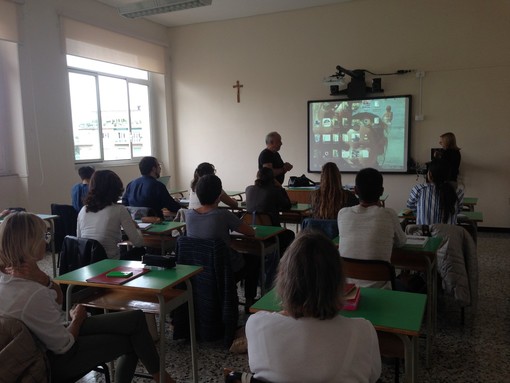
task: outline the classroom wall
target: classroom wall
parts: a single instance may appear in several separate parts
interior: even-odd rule
[[[486,216],[482,226],[510,228],[510,176],[506,167],[510,159],[506,145],[510,137],[506,113],[508,100],[510,51],[504,48],[503,39],[510,32],[509,3],[504,1],[453,0],[446,2],[438,0],[361,0],[304,10],[168,29],[145,20],[130,20],[119,17],[116,10],[90,0],[26,0],[20,15],[22,42],[19,49],[22,114],[14,124],[24,130],[15,137],[25,143],[18,156],[24,168],[16,175],[0,178],[0,206],[24,206],[33,211],[48,212],[51,202],[70,202],[69,189],[78,179],[74,162],[66,66],[59,33],[58,18],[60,14],[134,36],[169,45],[169,76],[157,87],[158,105],[155,153],[164,162],[166,172],[172,175],[171,187],[187,187],[197,163],[204,161],[214,162],[226,189],[238,190],[253,182],[257,168],[256,162],[267,132],[277,129],[283,136],[282,157],[295,165],[290,175],[306,174],[306,101],[329,98],[329,90],[322,82],[323,77],[334,73],[337,64],[350,69],[364,68],[377,72],[389,72],[398,69],[417,69],[425,71],[422,98],[419,91],[419,82],[414,75],[383,77],[384,95],[413,94],[415,111],[420,104],[426,120],[412,123],[412,157],[421,163],[428,160],[430,147],[436,147],[441,132],[454,131],[462,150],[461,176],[467,195],[480,197],[478,208]],[[418,181],[414,175],[385,175],[387,205],[398,210],[404,206],[409,190]],[[136,166],[113,167],[125,183],[139,174]],[[235,80],[242,82],[241,103],[236,103]],[[353,175],[344,175],[344,183],[353,183]]]
[[[0,177],[0,208],[22,206],[32,211],[44,213],[50,212],[50,203],[70,203],[70,187],[80,181],[77,172],[79,165],[75,165],[66,59],[60,33],[59,16],[64,16],[163,45],[167,44],[166,27],[144,20],[133,21],[120,17],[115,9],[90,0],[27,0],[19,7],[19,22],[21,41],[19,45],[20,89],[10,93],[17,97],[15,105],[22,105],[22,109],[9,114],[14,117],[9,123],[13,139],[15,162],[12,175]],[[171,155],[172,137],[167,110],[171,98],[166,93],[165,84],[169,87],[170,82],[163,76],[158,76],[153,94],[157,107],[153,122],[160,128],[155,131],[154,148],[168,171],[173,172],[175,160]],[[137,164],[125,165],[111,167],[126,183],[139,175]],[[99,164],[96,169],[104,168]]]
[[[510,50],[503,48],[501,39],[510,32],[509,3],[501,1],[456,0],[446,2],[438,0],[365,0],[290,12],[175,28],[169,30],[176,136],[176,150],[180,184],[187,185],[198,162],[207,161],[215,164],[226,189],[239,189],[253,182],[257,168],[257,156],[264,146],[264,135],[275,129],[283,136],[282,158],[295,166],[289,175],[299,175],[307,171],[307,100],[330,98],[328,88],[322,82],[323,77],[334,73],[337,64],[350,69],[361,68],[384,73],[404,69],[417,69],[425,72],[421,98],[419,81],[414,74],[382,77],[385,95],[413,94],[415,113],[420,107],[425,121],[412,123],[411,156],[421,164],[429,160],[430,148],[438,146],[439,135],[448,131],[454,132],[462,149],[461,179],[467,196],[479,196],[478,210],[483,211],[485,220],[481,226],[510,228],[510,173],[508,169],[510,155],[506,144],[510,137],[507,109],[508,102]],[[386,205],[400,211],[404,206],[411,186],[423,180],[413,175],[385,175],[385,189],[389,195]],[[236,102],[235,80],[243,84],[240,103]],[[344,183],[353,183],[353,175],[344,175]],[[314,174],[309,177],[318,180],[318,175]]]

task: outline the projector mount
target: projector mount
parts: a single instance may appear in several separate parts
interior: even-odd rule
[[[371,86],[366,86],[365,79],[365,74],[369,73],[376,76],[393,75],[399,75],[411,72],[414,70],[399,70],[393,73],[377,74],[365,69],[348,70],[338,65],[336,67],[337,72],[323,81],[330,85],[330,91],[332,96],[341,95],[347,95],[347,97],[353,99],[365,97],[367,93],[379,93],[383,92],[382,85],[380,77],[374,78],[373,77]],[[346,83],[342,80],[346,75],[350,76],[351,80],[347,85],[347,89],[340,90],[340,86]]]

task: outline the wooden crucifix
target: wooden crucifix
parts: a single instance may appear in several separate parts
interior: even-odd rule
[[[240,103],[240,88],[244,87],[242,86],[244,85],[240,84],[239,80],[237,80],[235,85],[233,85],[233,88],[237,88],[237,103]]]

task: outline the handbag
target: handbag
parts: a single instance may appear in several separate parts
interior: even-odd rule
[[[315,186],[316,184],[315,182],[311,180],[303,174],[304,175],[298,176],[290,176],[289,179],[288,183],[288,187],[304,187]]]

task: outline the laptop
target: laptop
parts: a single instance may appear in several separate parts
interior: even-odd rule
[[[170,180],[171,176],[160,176],[158,179],[158,181],[162,183],[166,186],[168,186],[168,184]]]

